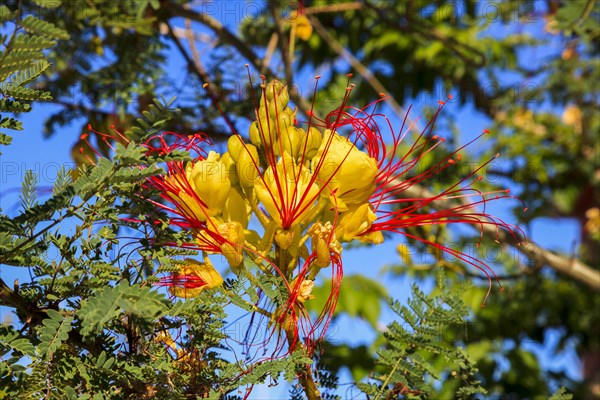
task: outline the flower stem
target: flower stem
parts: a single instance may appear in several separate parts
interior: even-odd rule
[[[310,367],[306,367],[304,368],[300,368],[296,371],[298,375],[298,379],[308,399],[309,400],[322,400],[321,394],[316,384]],[[304,351],[304,349],[300,341],[294,335],[293,331],[286,329],[286,334],[290,348],[291,352],[292,353],[299,350]]]

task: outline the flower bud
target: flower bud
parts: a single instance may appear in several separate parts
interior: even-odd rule
[[[225,152],[221,157],[221,160],[225,166],[226,170],[227,177],[228,177],[232,185],[235,185],[239,183],[239,179],[238,178],[234,160],[232,158],[229,152]]]
[[[244,143],[242,137],[238,135],[233,135],[229,137],[227,144],[228,151],[232,159],[236,162],[238,161],[238,157],[240,152],[244,149]]]
[[[271,119],[265,108],[261,106],[256,114],[257,120],[250,126],[250,135],[251,143],[259,147],[271,148],[277,140],[276,132],[277,134],[277,123],[274,119],[275,113]]]
[[[250,126],[249,133],[250,142],[254,145],[258,147],[262,147],[262,142],[260,128],[259,123],[258,121],[254,121]]]
[[[306,151],[304,157],[310,159],[316,156],[321,144],[322,140],[322,136],[319,130],[315,127],[311,127],[307,133],[306,144]]]
[[[293,126],[288,126],[287,129],[282,129],[282,135],[281,139],[284,152],[285,151],[295,159],[298,159],[302,151],[304,144],[303,137],[304,139],[304,131],[300,129]]]
[[[266,98],[268,103],[276,102],[278,110],[281,111],[286,107],[289,101],[289,95],[287,87],[277,80],[274,80],[268,83],[265,90]]]
[[[259,173],[258,166],[259,161],[258,152],[255,146],[247,144],[238,155],[238,160],[236,164],[237,175],[241,185],[246,188],[252,187]]]
[[[277,118],[277,123],[280,124],[276,127],[281,131],[285,129],[294,125],[294,121],[296,112],[287,107],[284,111],[285,112],[280,112]],[[286,111],[290,109],[290,112]]]

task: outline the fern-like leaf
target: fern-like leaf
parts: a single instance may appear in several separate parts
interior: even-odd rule
[[[44,319],[40,334],[40,339],[41,341],[38,347],[41,357],[51,358],[64,341],[68,340],[68,335],[72,328],[73,317],[69,316],[64,316],[60,313],[54,310],[48,310],[47,313],[50,318]]]
[[[40,35],[52,39],[59,39],[66,40],[70,38],[70,36],[67,31],[57,27],[57,26],[50,22],[41,20],[31,15],[28,15],[20,21],[20,25],[28,32],[34,34]]]
[[[37,194],[38,176],[31,170],[27,170],[23,179],[20,197],[22,207],[25,211],[29,210],[34,207],[37,203]]]

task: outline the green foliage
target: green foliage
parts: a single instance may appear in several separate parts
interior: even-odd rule
[[[3,113],[17,113],[30,111],[29,102],[34,101],[47,101],[52,99],[50,92],[43,90],[26,87],[50,68],[50,64],[45,58],[44,50],[50,49],[58,43],[53,39],[66,40],[70,37],[68,33],[51,22],[40,19],[32,15],[21,16],[19,11],[12,11],[3,4],[0,8],[0,28],[8,33],[10,24],[13,31],[5,35],[0,35],[0,94],[3,98],[0,102],[0,128],[15,130],[22,130],[22,122],[11,116],[4,116]],[[0,131],[0,145],[7,145],[11,143],[11,137],[7,134]]]
[[[178,110],[170,110],[169,106],[174,102],[175,98],[172,98],[168,101],[161,100],[163,101],[154,100],[154,104],[149,104],[147,110],[142,111],[142,117],[136,119],[129,132],[129,133],[138,137],[149,137],[160,132],[167,122],[173,118],[174,112]]]
[[[344,284],[340,290],[337,307],[334,315],[346,314],[351,317],[356,317],[364,319],[374,328],[377,328],[377,324],[381,311],[381,303],[383,299],[387,298],[387,293],[384,287],[378,281],[359,275],[349,275],[344,277]],[[321,310],[331,290],[331,282],[326,282],[313,290],[315,299],[309,303],[309,307],[315,311]]]
[[[573,395],[568,393],[564,387],[560,387],[549,399],[550,400],[571,400],[573,399]]]
[[[167,309],[165,298],[160,294],[151,290],[147,287],[141,287],[138,285],[128,285],[123,283],[113,287],[105,288],[87,299],[81,306],[78,312],[82,327],[81,332],[85,340],[102,332],[108,322],[115,319],[122,313],[141,319],[146,319],[150,322],[164,314]]]
[[[40,328],[39,338],[41,343],[38,347],[41,357],[48,359],[52,358],[54,354],[64,341],[65,342],[68,338],[68,334],[72,328],[71,324],[74,319],[72,316],[64,316],[60,313],[54,310],[48,310],[47,313],[49,317],[43,320],[43,324]]]
[[[457,294],[446,287],[445,276],[441,271],[438,276],[439,295],[426,295],[414,284],[412,297],[405,306],[393,300],[390,304],[392,310],[400,317],[399,321],[392,322],[384,334],[386,345],[378,351],[379,358],[376,363],[375,373],[369,378],[378,383],[359,383],[358,387],[369,396],[375,399],[395,398],[400,395],[405,396],[425,396],[433,391],[432,380],[441,379],[428,359],[432,356],[444,358],[446,368],[451,369],[452,373],[445,378],[457,382],[454,393],[456,398],[467,399],[478,393],[486,393],[477,377],[478,370],[473,361],[463,349],[453,347],[444,336],[448,327],[465,324],[468,310]]]

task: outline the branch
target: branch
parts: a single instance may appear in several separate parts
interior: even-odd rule
[[[351,53],[344,48],[327,30],[316,18],[312,18],[311,22],[316,31],[322,38],[338,55],[346,60],[368,83],[377,93],[387,93],[385,86],[374,75],[368,67],[363,64]],[[399,117],[405,114],[404,109],[396,101],[393,97],[388,96],[385,101]]]
[[[278,7],[273,3],[269,2],[271,12],[273,14],[276,31],[278,38],[279,38],[278,43],[280,49],[281,55],[284,65],[285,77],[288,85],[292,85],[293,81],[292,61],[291,61],[289,49],[289,44],[284,34],[284,31]]]
[[[501,242],[510,244],[528,257],[586,285],[596,291],[600,291],[600,272],[592,268],[576,258],[569,258],[555,253],[545,249],[535,243],[531,242],[520,244],[515,243],[507,233],[501,230],[497,231],[494,225],[483,224],[482,229],[483,233],[494,238]],[[426,198],[435,196],[429,190],[420,186],[414,185],[402,192],[401,197],[412,198]],[[453,206],[453,202],[448,200],[437,200],[432,204],[439,209],[448,209]],[[470,213],[479,213],[475,208],[470,207],[463,210],[465,214]],[[389,185],[394,186],[399,183],[393,180]],[[469,204],[463,201],[462,204]]]
[[[246,43],[236,35],[225,27],[219,21],[204,13],[192,10],[173,4],[169,4],[168,11],[172,17],[181,17],[201,23],[210,29],[223,41],[232,46],[262,74],[268,77],[276,77],[275,73],[264,63],[252,49],[250,45]],[[312,107],[305,99],[294,93],[290,93],[291,98],[298,107],[302,113],[308,116],[308,112]]]
[[[18,314],[25,316],[28,323],[36,324],[43,319],[42,311],[34,304],[30,304],[26,299],[8,287],[4,281],[0,278],[0,305],[15,308]]]
[[[310,367],[297,371],[298,375],[298,379],[306,395],[308,400],[321,400],[322,398],[320,392],[317,387]],[[303,350],[303,347],[299,339],[295,336],[293,332],[289,330],[285,330],[286,335],[290,346],[291,353],[292,353],[298,350]]]

